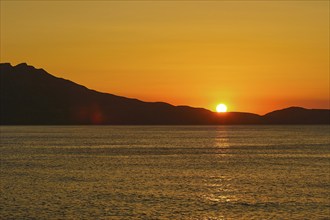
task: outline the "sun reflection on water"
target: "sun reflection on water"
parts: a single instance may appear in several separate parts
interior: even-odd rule
[[[230,162],[233,155],[230,142],[230,137],[226,127],[218,127],[214,136],[214,144],[213,142],[214,151],[213,160],[214,168],[208,177],[207,176],[204,182],[204,191],[201,197],[207,204],[215,206],[219,209],[232,203],[238,200],[235,194],[237,194],[237,190],[233,184],[233,177],[228,175],[227,167]],[[220,209],[216,213],[223,216],[224,212],[223,214]],[[216,219],[222,219],[221,217]]]
[[[219,157],[223,158],[226,157],[231,157],[230,140],[228,132],[226,127],[221,127],[217,129],[214,138],[214,143],[213,143],[215,151],[216,156]]]

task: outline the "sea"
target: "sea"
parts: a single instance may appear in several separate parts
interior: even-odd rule
[[[0,184],[1,188],[0,207],[0,219],[7,219],[330,219],[330,126],[260,126],[0,126]]]

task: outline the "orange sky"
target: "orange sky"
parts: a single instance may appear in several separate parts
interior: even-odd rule
[[[39,68],[43,68],[54,75],[68,79],[96,90],[148,101],[164,101],[176,105],[188,105],[207,108],[214,111],[217,103],[227,103],[229,111],[246,111],[262,114],[272,110],[292,106],[301,106],[309,108],[329,108],[329,1],[144,1],[1,1],[1,55],[1,62],[10,62],[14,64],[26,62]]]

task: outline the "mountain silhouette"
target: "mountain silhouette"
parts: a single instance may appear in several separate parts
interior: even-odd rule
[[[330,124],[330,110],[322,109],[307,109],[299,107],[291,107],[285,109],[273,111],[263,116],[263,122],[267,124],[302,124],[300,123],[307,124]]]
[[[55,77],[42,69],[37,69],[24,63],[14,66],[8,63],[1,63],[0,68],[0,124],[5,125],[86,125],[94,124],[125,125],[207,125],[230,124],[330,124],[330,110],[314,109],[307,109],[296,107],[275,111],[262,116],[256,114],[239,112],[217,113],[201,108],[195,108],[187,106],[175,106],[162,102],[144,102],[139,100],[95,91],[65,79]]]

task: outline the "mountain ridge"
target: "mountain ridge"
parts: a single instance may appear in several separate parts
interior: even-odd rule
[[[219,114],[203,108],[198,108],[187,106],[176,106],[163,102],[145,102],[138,99],[125,97],[97,91],[63,78],[59,78],[50,74],[43,69],[38,69],[25,63],[23,63],[13,66],[9,63],[1,63],[0,66],[0,101],[1,105],[0,112],[0,125],[13,125],[17,124],[28,125],[50,125],[54,124],[67,125],[93,124],[116,125],[209,125],[232,124],[330,124],[330,110],[326,109],[307,109],[300,107],[291,107],[284,109],[273,111],[261,116],[257,114],[244,112],[229,112]]]

